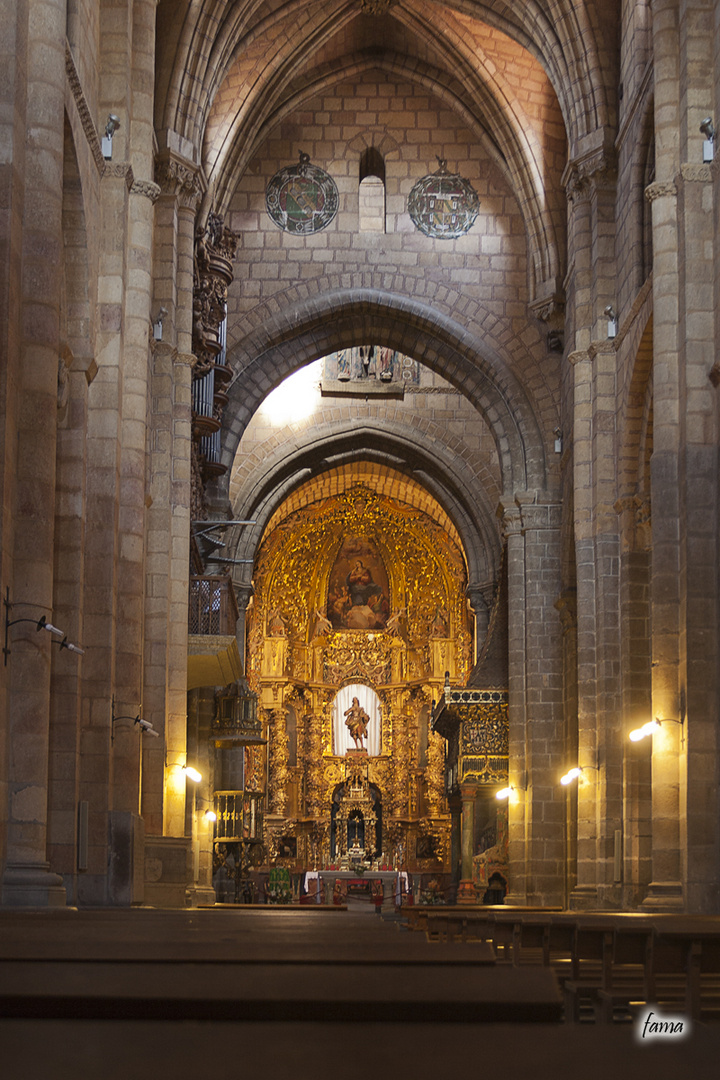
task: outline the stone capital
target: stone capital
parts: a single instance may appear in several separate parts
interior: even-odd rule
[[[105,165],[102,176],[102,180],[111,179],[120,179],[124,181],[128,191],[132,189],[134,182],[134,176],[132,167],[129,162],[111,162],[107,161]]]
[[[712,165],[709,163],[702,164],[694,163],[682,163],[680,171],[681,180],[687,183],[711,183],[713,178],[712,175]]]
[[[466,589],[466,596],[474,613],[485,613],[490,609],[496,592],[496,584],[492,581],[481,583],[469,583]]]
[[[154,204],[159,196],[161,191],[160,186],[152,181],[146,180],[134,180],[130,189],[130,194],[137,194],[149,199]]]
[[[546,323],[557,330],[563,325],[565,312],[565,295],[561,286],[554,282],[539,284],[537,297],[529,303],[530,310],[536,318]],[[542,286],[549,286],[547,289]]]
[[[645,197],[648,202],[653,202],[658,199],[665,197],[677,198],[677,186],[675,180],[667,182],[655,182],[649,185],[645,189]]]
[[[188,159],[171,150],[164,150],[157,157],[155,163],[155,180],[159,187],[159,195],[177,199],[180,206],[195,211],[204,191],[205,185],[199,167]]]
[[[573,157],[567,163],[561,181],[565,189],[568,201],[573,202],[587,199],[600,190],[614,189],[617,176],[617,162],[612,134],[604,128],[600,128],[579,140]]]

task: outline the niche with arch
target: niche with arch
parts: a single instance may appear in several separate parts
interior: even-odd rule
[[[367,147],[360,158],[359,179],[359,232],[385,232],[385,166],[383,157],[375,147]]]

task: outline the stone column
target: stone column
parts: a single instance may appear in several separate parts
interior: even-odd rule
[[[60,0],[37,0],[8,14],[8,35],[25,20],[27,39],[17,41],[11,69],[18,83],[24,75],[32,91],[24,102],[15,102],[15,116],[24,109],[24,201],[22,205],[22,233],[15,231],[18,261],[23,270],[13,283],[20,295],[18,316],[22,328],[13,407],[18,409],[17,460],[12,501],[6,496],[4,504],[14,518],[14,543],[9,539],[13,558],[2,563],[10,587],[11,619],[52,613],[60,288],[58,269],[62,256],[63,113],[65,89],[65,3]],[[20,624],[12,630],[12,652],[8,662],[8,818],[6,859],[2,880],[3,905],[44,906],[66,904],[62,878],[49,872],[47,857],[47,807],[51,648],[50,634],[40,636],[32,624]],[[16,160],[22,160],[21,138],[15,142]],[[62,658],[77,663],[73,655]]]
[[[121,534],[117,586],[123,602],[116,643],[115,705],[117,714],[137,715],[143,705],[143,659],[145,571],[147,421],[151,359],[150,344],[154,209],[161,188],[153,181],[153,88],[155,51],[155,0],[134,0],[132,7],[132,113],[128,120],[128,158],[133,173],[127,212],[127,285],[124,298],[124,348],[123,352],[121,450],[118,521]],[[113,812],[138,816],[141,744],[137,729],[121,724],[115,733],[113,760]]]
[[[474,840],[474,817],[476,790],[476,785],[461,785],[460,792],[462,801],[461,822],[461,878],[459,884],[456,903],[461,904],[475,904],[477,901],[472,873],[473,868]]]
[[[562,629],[564,708],[564,731],[563,744],[569,760],[577,760],[578,750],[578,696],[577,673],[577,608],[576,589],[566,589],[555,604],[559,613]],[[577,883],[577,840],[578,822],[575,789],[566,791],[565,848],[564,858],[565,868],[565,895],[570,896]]]
[[[185,830],[186,781],[182,767],[186,764],[187,652],[187,606],[189,579],[191,406],[191,374],[194,357],[191,351],[194,219],[201,188],[193,164],[166,151],[156,165],[156,176],[161,188],[156,214],[155,304],[167,307],[163,341],[154,350],[153,364],[150,508],[148,512],[145,660],[145,701],[155,728],[165,734],[165,748],[144,747],[143,815],[152,836],[183,837]]]
[[[509,627],[509,704],[508,709],[509,731],[509,785],[522,794],[518,800],[510,802],[508,808],[508,852],[510,872],[510,891],[506,899],[507,904],[525,904],[528,884],[529,854],[527,843],[530,823],[525,795],[528,783],[527,746],[526,668],[525,663],[526,612],[524,546],[520,508],[509,499],[507,504],[501,504],[503,532],[507,543]]]
[[[558,789],[557,748],[562,738],[562,655],[560,625],[554,606],[560,591],[560,507],[540,492],[515,494],[514,505],[502,504],[504,530],[508,541],[509,654],[509,783],[518,791],[518,801],[509,805],[509,866],[512,892],[508,903],[555,904],[563,901],[564,875],[564,805]]]
[[[682,440],[679,406],[682,392],[679,352],[677,185],[679,102],[679,44],[677,18],[678,5],[671,0],[657,0],[652,4],[655,96],[656,180],[645,192],[652,205],[653,253],[653,453],[651,461],[652,548],[652,715],[678,715],[681,650],[682,560],[680,475]],[[675,725],[668,725],[652,737],[652,879],[643,907],[650,910],[681,910],[683,905],[679,750],[681,737]]]
[[[493,598],[494,588],[492,583],[484,584],[469,584],[466,591],[472,612],[475,618],[475,633],[474,637],[475,647],[473,662],[476,663],[487,635]]]

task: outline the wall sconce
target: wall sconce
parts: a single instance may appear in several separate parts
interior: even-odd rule
[[[101,149],[104,160],[112,160],[112,142],[114,133],[120,128],[121,124],[119,118],[114,114],[110,113],[108,117],[104,134],[101,140]]]
[[[10,612],[14,606],[38,606],[31,603],[17,602],[11,603],[9,599],[9,585],[3,602],[5,609],[5,642],[3,650],[4,658],[4,665],[7,666],[7,661],[11,651],[9,645],[9,630],[11,626],[25,622],[34,624],[38,632],[45,630],[63,640],[55,642],[61,649],[66,649],[79,655],[84,655],[84,650],[68,640],[67,635],[61,630],[48,621],[46,616],[42,615],[39,619],[28,617],[22,617],[10,620]]]
[[[199,771],[192,767],[185,764],[182,768],[188,778],[192,780],[196,783],[202,781],[202,775]]]
[[[519,800],[519,795],[517,790],[514,786],[510,785],[497,791],[495,797],[499,800],[507,799],[509,803],[517,803]]]
[[[565,786],[569,785],[573,780],[578,779],[583,775],[586,769],[593,769],[594,771],[598,771],[597,767],[593,766],[577,766],[572,768],[564,775],[560,779],[560,783]]]
[[[714,156],[714,139],[715,131],[713,122],[711,117],[706,117],[700,125],[699,131],[705,136],[703,144],[703,163],[712,163]]]
[[[153,323],[153,338],[157,341],[161,341],[163,337],[163,323],[164,319],[168,314],[168,309],[161,307],[159,311],[156,319]]]
[[[159,733],[154,728],[152,723],[141,717],[139,713],[135,717],[127,715],[116,716],[114,710],[114,695],[111,702],[111,744],[114,743],[114,723],[121,720],[132,720],[134,724],[139,726],[141,734],[146,734],[152,737],[159,738]]]
[[[608,305],[604,310],[604,315],[608,318],[607,329],[607,339],[613,339],[617,336],[618,322],[616,313],[612,305]]]
[[[651,735],[660,729],[662,724],[669,723],[677,724],[681,726],[681,745],[684,745],[684,716],[679,720],[664,718],[655,718],[649,721],[640,727],[631,731],[628,736],[631,741],[638,742]]]
[[[204,813],[204,819],[209,823],[213,823],[217,821],[217,814],[212,809],[207,809]]]

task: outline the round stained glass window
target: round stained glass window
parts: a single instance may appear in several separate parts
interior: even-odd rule
[[[432,238],[457,238],[468,232],[477,218],[479,211],[479,197],[469,181],[456,174],[449,174],[444,160],[439,159],[440,167],[436,173],[422,178],[413,186],[408,199],[408,211],[414,224],[419,231]]]
[[[299,165],[286,167],[277,172],[269,182],[266,189],[266,209],[273,222],[286,232],[298,235],[309,235],[320,231],[330,224],[337,212],[339,203],[338,190],[331,176],[319,167],[312,165],[307,154],[301,153]]]

